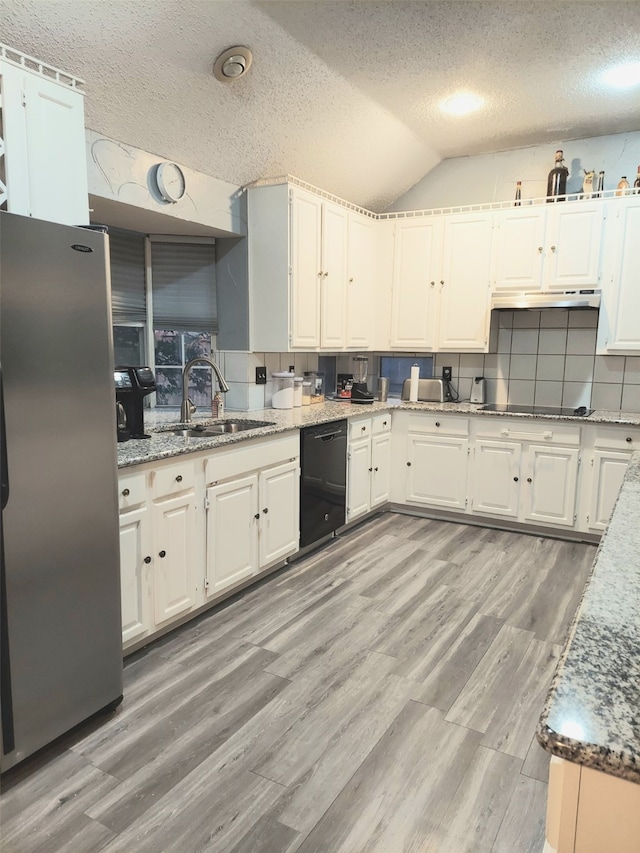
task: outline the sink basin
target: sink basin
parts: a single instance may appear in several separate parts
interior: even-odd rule
[[[205,438],[253,430],[268,426],[274,426],[272,422],[241,420],[235,421],[227,420],[222,422],[208,425],[195,425],[190,428],[183,427],[172,431],[174,435],[186,437]]]

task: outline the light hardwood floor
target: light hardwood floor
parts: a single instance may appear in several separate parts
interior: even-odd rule
[[[543,846],[548,757],[535,741],[534,731],[548,685],[595,554],[596,547],[388,513],[365,524],[129,659],[125,667],[125,701],[109,719],[88,723],[3,777],[1,848],[5,853],[348,853],[540,852]]]

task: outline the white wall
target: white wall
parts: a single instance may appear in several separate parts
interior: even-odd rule
[[[562,148],[570,175],[567,187],[568,192],[578,192],[582,186],[584,169],[605,170],[605,189],[613,189],[624,174],[632,185],[640,163],[640,131],[585,139],[510,150],[498,153],[448,159],[441,162],[418,183],[389,207],[388,211],[417,210],[511,200],[515,195],[516,181],[522,181],[522,198],[545,197],[547,176],[554,163],[555,149]]]
[[[187,186],[185,197],[176,203],[166,203],[153,186],[153,174],[164,158],[86,129],[86,151],[90,202],[95,211],[92,220],[149,233],[230,236],[246,236],[246,218],[241,200],[241,188],[203,173],[182,166]]]

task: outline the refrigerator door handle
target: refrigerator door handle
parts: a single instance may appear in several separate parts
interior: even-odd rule
[[[2,379],[2,368],[0,363],[0,476],[1,498],[1,508],[4,510],[8,502],[9,496],[9,481],[6,437],[3,390]]]
[[[2,528],[2,517],[0,514],[0,709],[2,736],[2,750],[5,755],[15,750],[15,740],[9,647],[7,594],[4,546],[4,538]],[[2,378],[2,370],[0,365],[0,473],[3,511],[8,501],[9,488],[5,423]]]

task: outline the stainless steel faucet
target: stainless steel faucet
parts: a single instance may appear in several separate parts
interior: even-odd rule
[[[188,396],[188,385],[191,368],[198,363],[210,366],[213,370],[217,379],[219,388],[221,392],[225,393],[229,391],[229,386],[223,376],[218,366],[212,358],[205,356],[198,356],[188,361],[183,370],[182,381],[181,423],[191,423],[191,416],[196,411],[196,407]]]

